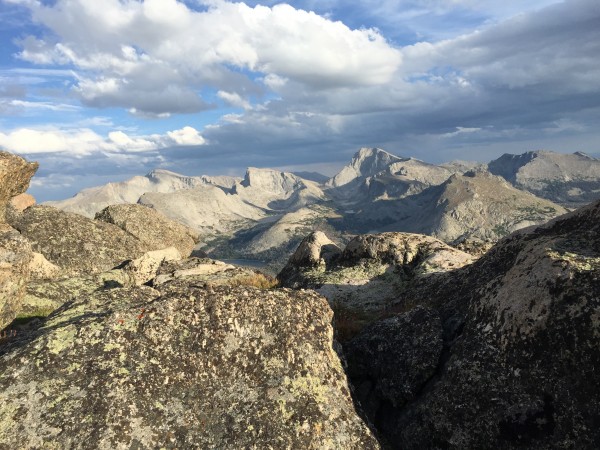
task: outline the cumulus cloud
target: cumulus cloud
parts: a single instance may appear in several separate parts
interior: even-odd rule
[[[73,65],[82,73],[74,88],[86,105],[98,107],[122,106],[142,114],[155,115],[196,112],[211,107],[200,97],[200,90],[208,86],[226,93],[231,101],[236,94],[239,104],[246,104],[239,91],[239,70],[262,74],[269,81],[290,79],[314,89],[343,86],[377,85],[389,82],[400,63],[400,52],[388,44],[380,33],[372,29],[351,29],[342,23],[329,20],[316,14],[281,4],[270,7],[215,1],[205,11],[196,11],[175,0],[147,0],[143,2],[110,0],[100,2],[59,0],[51,4],[26,0],[14,0],[30,8],[34,19],[51,30],[55,36],[28,36],[20,41],[22,59],[37,64]]]
[[[188,126],[181,129],[173,131],[167,132],[167,135],[175,144],[185,146],[203,145],[205,142],[204,138],[201,136],[199,132],[192,127]]]
[[[187,126],[178,130],[170,131],[163,135],[155,134],[144,136],[131,136],[122,131],[110,131],[107,136],[103,137],[90,129],[40,129],[22,128],[6,133],[0,133],[0,147],[16,153],[37,155],[42,154],[65,153],[72,156],[80,157],[99,152],[115,154],[126,153],[145,152],[180,146],[196,146],[203,145],[206,141],[194,127]]]

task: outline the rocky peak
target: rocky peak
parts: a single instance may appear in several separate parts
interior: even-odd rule
[[[244,178],[240,184],[245,187],[251,187],[272,192],[276,192],[289,193],[297,189],[303,185],[303,180],[292,173],[283,172],[271,169],[249,167],[246,172]]]
[[[536,151],[518,155],[506,154],[488,164],[488,169],[493,173],[501,176],[520,189],[526,190],[544,198],[569,206],[579,206],[597,199],[600,188],[600,160],[589,156],[581,152],[566,154],[547,151]]]
[[[346,166],[336,175],[327,182],[327,185],[331,187],[339,187],[347,184],[360,177],[365,177],[372,176],[387,169],[390,164],[403,161],[403,159],[393,155],[379,148],[361,148],[353,157],[350,164]]]

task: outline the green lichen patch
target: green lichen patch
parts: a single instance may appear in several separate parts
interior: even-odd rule
[[[10,348],[0,358],[0,416],[4,433],[2,441],[17,448],[56,445],[67,449],[83,442],[92,442],[99,448],[242,448],[246,447],[321,448],[377,448],[378,444],[355,411],[341,364],[333,348],[332,312],[324,299],[313,292],[298,292],[287,290],[263,290],[246,286],[201,286],[192,278],[168,282],[158,290],[146,287],[97,291],[74,300],[53,313],[30,337],[28,341]],[[33,436],[24,431],[25,426],[46,431]],[[24,392],[33,400],[22,403]]]

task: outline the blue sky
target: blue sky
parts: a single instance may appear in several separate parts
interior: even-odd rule
[[[211,174],[242,175],[246,166],[275,167],[287,170],[313,170],[332,175],[361,146],[378,146],[396,154],[436,162],[458,159],[490,160],[506,152],[517,153],[541,148],[564,152],[599,153],[600,81],[600,3],[596,0],[503,0],[367,0],[348,2],[337,0],[307,0],[284,3],[272,1],[116,0],[0,0],[0,147],[41,163],[30,191],[40,200],[69,197],[82,188],[137,175],[159,167],[190,175]]]

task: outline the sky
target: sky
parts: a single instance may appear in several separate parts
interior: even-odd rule
[[[0,0],[0,148],[41,163],[29,191],[40,201],[70,197],[83,188],[144,174],[157,167],[189,175],[242,175],[247,166],[335,173],[361,147],[380,147],[394,154],[438,163],[455,159],[488,161],[502,154],[542,149],[599,155],[600,143],[600,0],[353,0],[248,1],[244,3],[219,0]]]

